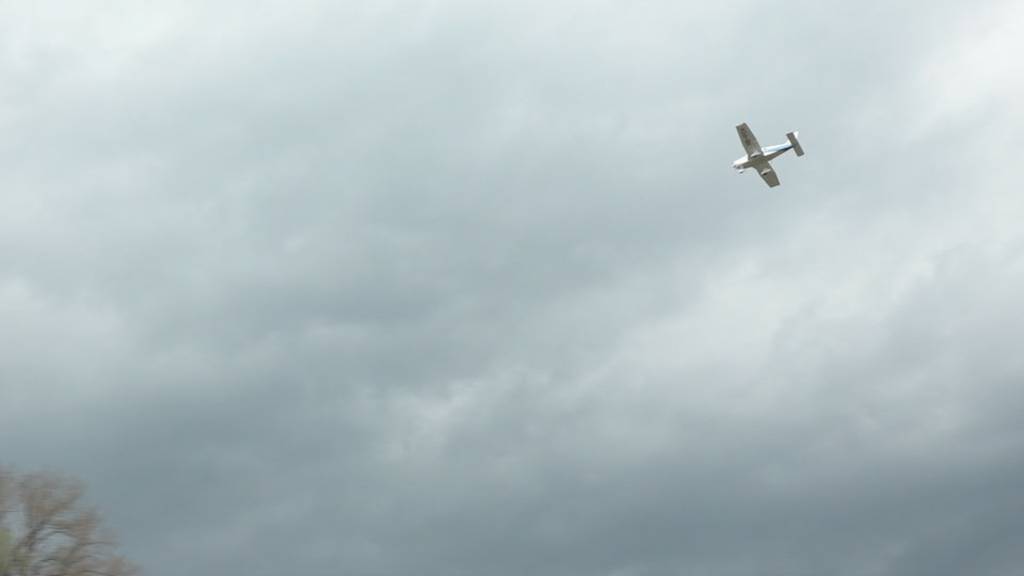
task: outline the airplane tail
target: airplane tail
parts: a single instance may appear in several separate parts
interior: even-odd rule
[[[798,138],[799,131],[795,131],[793,132],[787,133],[787,137],[791,145],[797,156],[803,156],[804,152]]]

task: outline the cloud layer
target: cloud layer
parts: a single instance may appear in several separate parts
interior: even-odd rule
[[[19,468],[50,468],[83,477],[129,555],[153,574],[460,575],[1004,574],[1019,566],[1024,458],[1024,363],[1017,349],[1024,336],[1024,200],[1016,180],[1022,129],[1021,9],[1011,2],[684,4],[654,1],[498,4],[393,1],[369,4],[304,2],[110,4],[102,11],[56,1],[0,8],[0,184],[0,459]],[[766,145],[799,127],[808,155],[776,162],[783,187],[769,191],[755,176],[728,169],[741,150],[732,126],[746,120]]]

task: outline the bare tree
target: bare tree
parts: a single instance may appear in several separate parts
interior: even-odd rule
[[[57,475],[41,473],[16,475],[0,470],[0,576],[128,576],[136,573],[136,568],[114,552],[114,542],[103,529],[97,511],[82,504],[83,489],[80,483]]]

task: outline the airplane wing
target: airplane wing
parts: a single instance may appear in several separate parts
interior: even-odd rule
[[[760,145],[752,132],[745,122],[736,126],[736,129],[742,144],[749,157],[754,157],[762,154],[762,150]]]
[[[761,177],[769,187],[779,186],[780,182],[776,173],[768,162],[765,161],[755,166],[758,172]]]

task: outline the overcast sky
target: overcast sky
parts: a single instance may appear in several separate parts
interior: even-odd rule
[[[22,470],[50,469],[82,478],[128,554],[151,576],[333,576],[1006,575],[1019,573],[1024,559],[1024,195],[1021,184],[1024,147],[1024,4],[1018,1],[521,1],[488,4],[469,0],[42,2],[0,3],[0,463]],[[783,186],[769,190],[754,173],[736,174],[729,164],[743,153],[733,126],[747,121],[764,146],[799,128],[806,156],[775,161]]]

